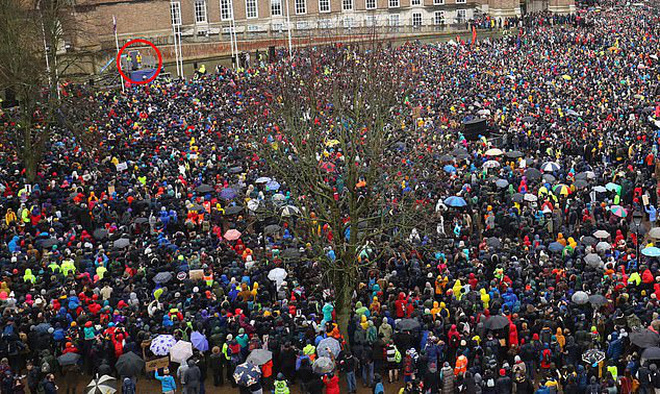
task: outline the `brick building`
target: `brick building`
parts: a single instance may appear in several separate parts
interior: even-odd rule
[[[88,26],[86,39],[75,45],[98,48],[106,56],[96,62],[95,68],[100,68],[105,59],[110,57],[114,48],[113,15],[116,19],[120,45],[131,38],[147,38],[162,49],[166,63],[174,59],[173,44],[173,23],[180,33],[184,59],[199,59],[231,53],[230,32],[233,27],[240,52],[277,46],[285,46],[289,35],[287,29],[287,15],[290,21],[293,46],[335,40],[349,41],[376,35],[382,38],[436,34],[444,31],[465,29],[468,21],[484,13],[499,18],[520,15],[524,12],[547,10],[558,13],[568,13],[574,10],[573,0],[76,0],[76,12],[79,19]]]

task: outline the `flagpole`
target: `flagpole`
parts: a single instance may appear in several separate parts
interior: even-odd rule
[[[118,57],[120,52],[118,37],[117,32],[117,23],[116,18],[113,14],[113,26],[115,42],[117,54]],[[125,89],[124,82],[120,74],[120,82],[122,90],[122,93],[125,93]],[[120,58],[117,65],[119,69],[120,66],[121,68],[121,58]]]

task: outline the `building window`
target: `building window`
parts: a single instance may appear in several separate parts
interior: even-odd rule
[[[295,13],[299,15],[302,14],[306,14],[306,0],[295,0]]]
[[[172,2],[171,4],[170,2],[171,8],[171,21],[172,25],[179,26],[181,25],[181,12],[180,3],[178,2]]]
[[[342,3],[342,8],[344,11],[348,11],[353,10],[353,0],[343,0]]]
[[[389,25],[392,26],[399,26],[400,24],[400,18],[399,14],[390,14],[389,17]]]
[[[319,12],[329,12],[331,11],[330,0],[319,0]]]
[[[220,0],[221,10],[221,20],[225,21],[228,20],[232,20],[233,18],[233,9],[232,0]]]
[[[367,27],[373,27],[378,25],[377,15],[368,15],[366,18],[366,19],[365,23]]]
[[[257,4],[257,0],[245,0],[246,2],[246,18],[251,19],[257,18],[258,16]]]
[[[197,24],[203,24],[207,23],[207,14],[206,1],[204,0],[196,0],[195,3],[195,20]]]
[[[307,21],[301,21],[296,23],[296,28],[299,30],[304,30],[309,29],[309,25]]]
[[[345,17],[347,18],[344,18],[343,23],[344,27],[349,29],[353,27],[354,27],[354,22],[353,18],[349,17]]]
[[[433,0],[433,5],[444,5],[445,3],[445,1],[443,0]]]
[[[400,5],[400,0],[388,0],[389,8],[398,8]]]
[[[333,24],[332,20],[328,19],[319,19],[318,23],[319,29],[329,29],[333,28]]]
[[[412,6],[421,5],[421,0],[411,0],[411,4]]]
[[[278,23],[272,23],[272,29],[273,31],[277,31],[281,32],[284,28],[284,24],[280,22],[276,22]]]
[[[282,16],[282,0],[271,0],[271,16]]]
[[[466,10],[464,9],[461,9],[457,10],[457,19],[458,23],[464,23],[466,20]]]
[[[366,8],[367,10],[376,9],[377,7],[377,1],[375,0],[366,0]]]
[[[445,15],[444,11],[436,11],[434,14],[434,21],[435,25],[444,25],[445,23]]]
[[[456,0],[456,3],[459,4],[465,4],[466,2],[466,0]]]
[[[412,25],[416,27],[418,27],[422,25],[422,14],[418,12],[412,14]]]

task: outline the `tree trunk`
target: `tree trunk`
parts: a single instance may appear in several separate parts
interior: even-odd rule
[[[24,153],[24,158],[25,176],[28,183],[31,184],[35,182],[36,178],[39,159],[37,156],[37,153],[32,150],[26,150]]]
[[[352,304],[352,297],[357,273],[353,272],[355,269],[354,262],[348,262],[344,264],[347,269],[337,272],[334,283],[336,299],[335,304],[335,312],[340,332],[346,342],[346,346],[350,351],[350,344],[348,331],[348,327],[351,314]]]

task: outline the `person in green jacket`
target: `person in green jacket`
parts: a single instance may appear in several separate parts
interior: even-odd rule
[[[274,391],[275,394],[289,394],[290,392],[288,385],[283,374],[281,373],[282,372],[278,373],[277,378],[274,383],[275,390]]]

